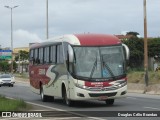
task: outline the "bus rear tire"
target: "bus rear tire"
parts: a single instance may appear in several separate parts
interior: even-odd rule
[[[54,96],[47,96],[47,101],[52,102],[54,102]]]
[[[48,97],[47,99],[48,96],[44,95],[44,93],[43,86],[41,84],[40,91],[41,99],[43,102],[47,102]]]
[[[105,104],[109,105],[113,105],[114,103],[114,99],[109,99],[104,101],[107,103]]]

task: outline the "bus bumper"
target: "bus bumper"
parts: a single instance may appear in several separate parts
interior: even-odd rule
[[[115,99],[123,97],[126,97],[127,89],[127,85],[124,86],[118,89],[110,91],[90,91],[80,88],[76,87],[75,91],[72,91],[70,94],[70,99],[73,100],[104,100],[111,99]]]

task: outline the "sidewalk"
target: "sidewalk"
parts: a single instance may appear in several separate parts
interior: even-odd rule
[[[28,82],[29,84],[29,79],[28,78],[16,77],[15,78],[16,82]]]
[[[160,95],[160,84],[154,84],[150,85],[147,87],[143,84],[129,83],[128,84],[128,92],[135,93],[140,93],[145,94],[143,93],[147,94],[151,94]]]

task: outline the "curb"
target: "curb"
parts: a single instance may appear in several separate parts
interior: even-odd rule
[[[160,95],[160,84],[155,84],[147,86],[147,87],[143,84],[129,83],[128,84],[128,92],[136,93],[147,94],[156,95]]]

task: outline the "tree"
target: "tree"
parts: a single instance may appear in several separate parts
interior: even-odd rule
[[[128,31],[126,35],[131,35],[135,37],[136,37],[140,34],[137,32],[130,31],[129,33]]]
[[[143,45],[144,47],[143,39],[141,38],[135,37],[131,37],[129,40],[125,41],[126,40],[122,41],[122,42],[128,46],[130,51],[130,55],[129,66],[132,68],[141,68],[143,64],[144,56],[144,51],[143,53],[144,49]]]
[[[9,62],[7,61],[3,60],[5,61],[0,61],[0,71],[5,72],[9,72],[11,69],[11,64],[7,63]],[[13,70],[15,71],[17,69],[17,65],[15,61],[13,61]]]
[[[18,61],[19,59],[19,54],[20,56],[20,61],[28,60],[29,58],[29,52],[21,50],[20,50],[18,55],[16,57],[15,55],[15,60]]]
[[[129,47],[130,51],[130,55],[129,66],[132,68],[141,68],[143,66],[144,56],[144,39],[142,38],[134,37],[130,37],[132,38],[128,38],[130,39],[126,41],[127,40],[121,41]],[[149,38],[148,41],[148,55],[149,57],[153,57],[157,60],[160,61],[160,38]]]
[[[13,63],[13,67],[14,73],[16,71],[18,66],[16,62],[14,60]]]
[[[21,50],[18,52],[20,53],[15,56],[15,61],[22,61],[18,64],[21,66],[22,66],[22,72],[21,70],[22,73],[24,68],[25,68],[27,72],[27,67],[28,63],[26,63],[26,60],[30,59],[29,58],[29,52]],[[20,70],[20,68],[18,69]],[[19,60],[19,58],[20,58],[20,59]],[[20,72],[20,71],[19,71],[19,72]]]
[[[0,71],[6,72],[10,71],[10,64],[6,61],[0,61]]]
[[[160,58],[160,38],[151,38],[149,39],[148,40],[148,55],[151,57],[159,56]]]

